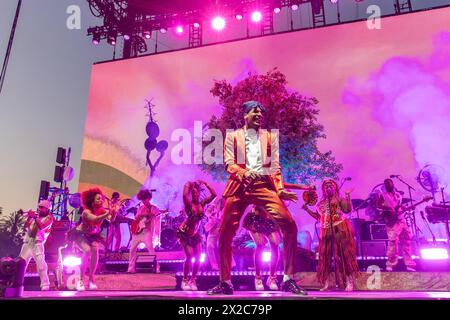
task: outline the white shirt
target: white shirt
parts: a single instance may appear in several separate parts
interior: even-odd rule
[[[261,149],[261,142],[260,138],[259,133],[252,129],[244,129],[245,134],[246,156],[246,169],[254,171],[260,174],[263,174],[263,167]]]

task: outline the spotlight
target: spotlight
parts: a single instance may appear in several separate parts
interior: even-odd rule
[[[275,14],[277,14],[281,12],[281,8],[279,7],[275,7],[273,10]]]
[[[151,37],[151,31],[145,31],[144,30],[143,35],[145,39],[150,39]]]
[[[330,0],[331,3],[336,4],[338,1],[339,0]]]
[[[216,16],[212,21],[212,26],[215,30],[220,31],[224,29],[226,22],[225,24],[225,19],[219,16]]]
[[[124,40],[130,40],[131,36],[127,33],[125,33],[123,37],[124,37]]]
[[[251,16],[252,21],[256,23],[261,21],[262,17],[262,13],[259,11],[254,11]]]
[[[270,262],[271,260],[271,252],[263,252],[262,257],[262,261],[265,262]]]
[[[437,247],[434,247],[430,248],[423,248],[420,250],[422,259],[427,260],[445,260],[449,259],[448,251],[446,248],[440,247],[442,248]]]
[[[176,32],[179,34],[182,34],[184,30],[182,26],[180,25],[179,24],[176,28]]]
[[[100,40],[101,38],[99,33],[94,33],[93,36],[92,42],[94,45],[98,45],[100,42]]]
[[[108,33],[108,37],[107,41],[109,44],[114,46],[116,43],[117,35],[117,31],[113,30],[109,32]]]
[[[160,30],[160,34],[161,33],[163,34],[167,32],[167,29],[162,27]]]
[[[235,18],[238,20],[242,20],[243,19],[243,15],[239,13],[235,15]]]
[[[63,259],[63,265],[67,267],[72,267],[81,265],[82,261],[81,262],[81,258],[74,256],[68,256]]]
[[[299,6],[297,4],[293,4],[291,7],[292,10],[295,11],[299,9]]]
[[[206,254],[205,253],[201,253],[200,259],[200,263],[204,263],[206,259]]]
[[[199,28],[200,27],[200,23],[196,22],[194,23],[193,24],[194,28]]]
[[[138,249],[142,249],[141,250],[146,248],[146,247],[145,243],[142,242],[138,245]]]

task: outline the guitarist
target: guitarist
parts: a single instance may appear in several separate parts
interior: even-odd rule
[[[384,182],[385,191],[383,191],[376,206],[383,211],[383,216],[388,217],[388,221],[395,221],[395,223],[387,223],[386,225],[388,237],[388,245],[386,254],[388,258],[386,265],[386,271],[390,272],[394,269],[398,262],[399,251],[401,251],[407,271],[416,271],[414,268],[416,265],[411,256],[412,250],[411,241],[412,243],[412,236],[404,218],[400,211],[402,202],[402,197],[400,193],[396,191],[393,180],[387,178]]]
[[[132,237],[130,249],[128,273],[135,273],[135,267],[137,256],[137,248],[140,243],[145,243],[147,249],[150,254],[154,255],[155,253],[153,242],[153,238],[155,226],[155,218],[161,214],[160,210],[155,206],[150,203],[152,197],[152,193],[148,189],[144,189],[139,191],[137,195],[138,200],[142,201],[143,205],[138,209],[135,219],[140,222],[144,221],[144,227],[141,231],[136,234],[133,234]]]

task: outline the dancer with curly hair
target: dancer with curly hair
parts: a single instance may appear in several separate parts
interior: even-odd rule
[[[186,258],[184,265],[184,275],[181,286],[183,290],[197,290],[196,277],[200,264],[201,248],[202,236],[198,233],[201,220],[202,220],[205,215],[204,209],[206,205],[213,201],[216,196],[216,193],[212,187],[205,182],[200,180],[201,181],[187,182],[184,187],[183,194],[183,200],[187,217],[185,221],[180,226],[177,231],[177,236],[182,247],[185,252]],[[210,196],[201,201],[200,197],[202,185],[208,189]],[[193,263],[191,279],[189,281],[189,272],[191,268],[193,258],[195,259]]]
[[[109,211],[103,207],[104,200],[104,196],[102,192],[99,188],[92,188],[82,193],[82,201],[85,209],[83,210],[80,223],[74,228],[69,231],[67,235],[68,240],[73,242],[83,253],[81,268],[81,276],[79,280],[76,284],[76,288],[79,292],[85,290],[84,279],[89,259],[90,259],[89,276],[89,284],[88,289],[93,290],[97,289],[95,282],[95,273],[97,268],[99,255],[99,243],[105,245],[105,240],[101,235],[101,226],[103,221],[108,218],[111,218]]]

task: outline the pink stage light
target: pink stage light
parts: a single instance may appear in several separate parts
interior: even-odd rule
[[[281,12],[281,8],[277,7],[275,8],[273,9],[275,10],[273,10],[275,14],[277,14]]]
[[[178,26],[176,27],[176,31],[178,34],[182,34],[184,30],[182,26]]]
[[[151,37],[151,32],[150,31],[146,31],[144,32],[144,36],[146,39],[150,39]]]
[[[243,15],[241,14],[236,14],[235,17],[237,20],[242,20],[243,19]]]
[[[82,261],[81,262],[81,258],[74,256],[68,256],[63,259],[63,265],[67,267],[69,267],[80,266]]]
[[[297,4],[293,4],[291,7],[292,10],[295,11],[299,9],[299,6]]]
[[[130,38],[131,38],[129,34],[124,34],[124,39],[126,40],[130,40]]]
[[[161,33],[163,34],[167,32],[167,29],[165,28],[161,28],[160,30],[160,34]]]
[[[217,16],[212,21],[212,26],[215,30],[220,31],[224,29],[226,23],[224,18]]]
[[[448,250],[445,248],[423,248],[419,251],[421,251],[421,255],[422,259],[427,260],[445,260],[449,259]]]
[[[141,250],[146,248],[146,247],[145,243],[142,242],[138,245],[138,249],[142,249]]]
[[[330,2],[334,4],[338,2],[338,0],[330,0]],[[358,2],[358,1],[357,0],[357,2]]]
[[[201,253],[200,259],[200,263],[204,263],[206,259],[206,255],[205,253]],[[195,257],[190,260],[192,261],[190,262],[195,263],[196,260]]]
[[[262,13],[259,11],[254,11],[251,16],[252,21],[258,23],[256,22],[260,22],[262,18]]]
[[[199,28],[200,26],[201,25],[197,22],[196,22],[193,24],[194,28]]]
[[[271,252],[266,252],[268,251],[264,252],[263,251],[262,257],[262,261],[265,262],[270,262],[271,260]]]

